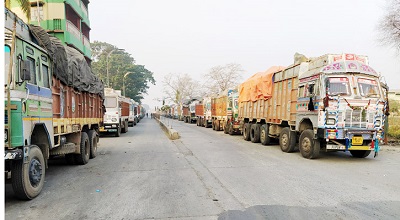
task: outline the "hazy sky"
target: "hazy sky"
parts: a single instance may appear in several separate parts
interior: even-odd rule
[[[141,64],[154,73],[157,84],[149,89],[149,94],[142,102],[153,106],[162,104],[153,100],[162,97],[162,81],[164,75],[174,73],[187,73],[197,80],[213,66],[235,62],[241,64],[244,70],[243,81],[255,73],[265,70],[274,65],[288,66],[293,63],[293,55],[298,52],[312,58],[328,53],[354,53],[368,56],[372,67],[384,75],[391,89],[400,89],[400,57],[394,50],[380,44],[378,40],[380,34],[377,30],[378,23],[385,11],[385,0],[337,0],[333,1],[313,0],[281,0],[277,1],[263,0],[151,0],[120,0],[116,1],[102,0],[94,0],[89,3],[89,13],[91,25],[91,41],[97,40],[110,43],[124,49],[134,57],[137,63]]]

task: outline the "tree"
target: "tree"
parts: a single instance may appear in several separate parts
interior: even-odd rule
[[[152,72],[146,69],[144,65],[135,64],[134,58],[128,53],[124,51],[120,51],[117,47],[108,43],[96,41],[91,44],[93,62],[92,63],[92,70],[103,82],[107,82],[107,55],[108,57],[108,72],[110,84],[109,86],[115,89],[123,91],[123,85],[125,80],[125,96],[130,98],[140,103],[143,98],[143,95],[146,94],[149,87],[148,84],[151,83],[155,85],[155,80]],[[129,72],[129,73],[124,79],[124,75]]]
[[[243,70],[240,64],[234,63],[229,63],[231,64],[227,64],[224,66],[216,66],[211,68],[209,72],[205,75],[206,83],[204,87],[205,88],[207,89],[206,95],[215,94],[217,94],[227,89],[236,87],[238,85],[239,81],[241,78],[241,74]]]
[[[16,0],[18,5],[20,5],[21,9],[26,16],[27,16],[28,20],[29,21],[31,17],[31,5],[30,0]],[[9,10],[11,7],[11,1],[13,0],[5,0],[5,5]]]
[[[381,33],[380,42],[381,42],[385,45],[387,45],[396,49],[400,52],[400,0],[387,0],[387,11],[385,15],[382,19],[379,24],[379,29]]]
[[[183,104],[187,101],[194,97],[198,96],[199,92],[199,84],[192,79],[188,74],[180,75],[182,74],[169,74],[164,77],[163,83],[164,85],[164,90],[166,97],[164,98],[168,98],[170,99],[176,104],[179,106],[178,110],[178,114],[180,115]]]

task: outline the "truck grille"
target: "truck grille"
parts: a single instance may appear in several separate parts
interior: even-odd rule
[[[348,127],[357,128],[367,128],[367,123],[373,123],[374,121],[374,114],[370,112],[364,111],[364,114],[362,110],[346,110],[345,112],[341,112],[339,116],[339,119],[342,119],[344,114],[345,118],[344,117],[345,127],[350,128]]]

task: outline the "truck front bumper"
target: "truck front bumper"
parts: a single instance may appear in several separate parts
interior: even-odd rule
[[[23,158],[23,150],[19,148],[17,149],[5,149],[5,153],[4,158],[6,160],[19,160]]]
[[[105,133],[108,132],[117,132],[119,127],[119,124],[104,124],[103,126],[99,127],[99,132]]]

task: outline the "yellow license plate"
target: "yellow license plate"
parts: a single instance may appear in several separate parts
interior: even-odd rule
[[[352,145],[362,145],[363,143],[363,137],[362,137],[356,136],[358,137],[353,137],[352,140]]]
[[[99,130],[101,132],[105,131],[104,127],[100,127]]]

